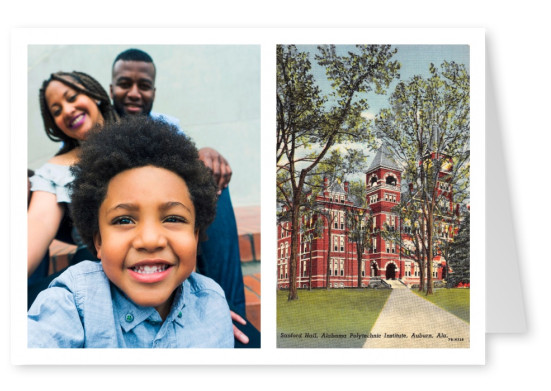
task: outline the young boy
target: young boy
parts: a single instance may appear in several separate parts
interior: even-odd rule
[[[233,347],[234,339],[229,309],[222,290],[214,281],[193,272],[196,262],[197,242],[215,216],[217,188],[212,175],[199,159],[194,143],[166,123],[139,116],[129,118],[91,134],[83,144],[79,162],[72,169],[75,178],[72,184],[71,211],[76,227],[85,243],[95,251],[101,263],[85,261],[71,267],[56,279],[37,298],[28,312],[28,347],[144,348]]]

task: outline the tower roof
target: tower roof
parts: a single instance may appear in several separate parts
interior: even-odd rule
[[[383,167],[388,168],[394,170],[401,171],[400,167],[397,164],[394,160],[391,152],[386,142],[384,142],[377,152],[368,170],[369,171],[375,170],[379,167]]]

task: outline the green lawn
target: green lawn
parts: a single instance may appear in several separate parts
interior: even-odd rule
[[[277,348],[358,348],[362,346],[366,338],[352,338],[349,333],[369,334],[392,290],[342,289],[329,290],[321,289],[312,291],[304,290],[298,290],[298,300],[288,301],[288,290],[277,291]],[[346,335],[346,338],[322,338],[322,334]],[[308,338],[307,334],[316,335],[318,338]]]
[[[428,300],[443,309],[470,323],[470,289],[443,289],[435,289],[433,295],[426,296],[424,292],[420,292],[415,289],[411,290],[416,293],[421,297]]]

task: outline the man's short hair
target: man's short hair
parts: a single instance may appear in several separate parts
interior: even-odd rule
[[[120,60],[125,61],[137,61],[142,62],[153,63],[153,60],[149,54],[139,49],[134,48],[130,48],[118,54],[113,63],[113,67],[116,62]]]
[[[127,170],[147,166],[163,168],[173,172],[186,182],[195,210],[195,227],[199,232],[200,238],[204,239],[206,229],[214,219],[216,213],[217,197],[217,186],[211,171],[199,160],[197,149],[192,141],[175,127],[162,120],[156,120],[143,116],[126,116],[118,122],[90,132],[86,140],[82,145],[80,161],[70,169],[75,178],[71,185],[71,213],[74,224],[86,245],[95,255],[94,237],[99,231],[99,209],[106,196],[109,183],[116,175]]]

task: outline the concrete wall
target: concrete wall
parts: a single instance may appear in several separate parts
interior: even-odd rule
[[[134,46],[148,52],[157,66],[156,97],[153,110],[179,118],[181,126],[187,134],[191,136],[199,148],[207,146],[215,148],[229,161],[234,173],[230,185],[231,196],[234,206],[260,205],[260,47],[256,45],[140,45]],[[60,145],[48,139],[45,133],[38,102],[38,92],[42,82],[54,71],[83,71],[97,79],[108,91],[111,78],[111,67],[116,54],[130,47],[117,45],[29,45],[28,53],[28,168],[36,169],[54,155]]]

